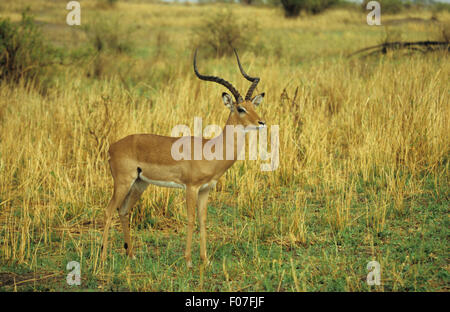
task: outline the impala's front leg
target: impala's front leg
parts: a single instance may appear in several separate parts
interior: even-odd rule
[[[186,245],[185,256],[186,262],[188,267],[192,267],[191,251],[192,243],[192,238],[194,229],[195,217],[195,208],[197,203],[198,193],[198,188],[189,186],[187,186],[186,191],[186,196],[187,216],[188,220],[187,233],[187,240]]]
[[[206,243],[206,230],[207,208],[207,204],[209,192],[209,188],[207,188],[199,192],[198,199],[198,218],[200,229],[200,256],[204,264],[208,264],[209,263],[207,258]]]

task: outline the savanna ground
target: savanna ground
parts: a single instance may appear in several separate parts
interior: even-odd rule
[[[280,8],[259,6],[162,4],[128,1],[109,6],[93,1],[82,1],[82,26],[66,26],[66,1],[1,1],[0,16],[18,23],[26,6],[39,24],[46,42],[50,42],[68,58],[35,77],[33,85],[24,79],[0,82],[0,290],[5,291],[430,291],[449,291],[449,134],[449,90],[450,64],[447,52],[425,53],[402,51],[367,57],[347,56],[358,49],[388,41],[441,40],[450,19],[449,12],[405,11],[397,15],[382,15],[382,21],[420,18],[431,22],[407,22],[378,27],[366,25],[366,11],[340,8],[296,19],[285,19]],[[118,216],[114,217],[108,261],[103,264],[99,261],[104,212],[113,190],[106,152],[110,143],[128,134],[149,132],[169,136],[174,125],[185,124],[193,128],[194,116],[203,117],[203,124],[224,124],[228,113],[220,97],[223,87],[196,79],[192,69],[193,49],[204,41],[203,30],[209,19],[229,14],[245,34],[238,47],[243,65],[251,75],[262,77],[257,92],[266,91],[266,98],[258,110],[269,125],[280,125],[280,163],[277,171],[261,172],[262,161],[238,161],[220,180],[208,203],[208,253],[212,265],[203,269],[200,265],[197,231],[194,236],[192,270],[186,267],[184,257],[186,214],[183,191],[150,186],[131,215],[132,235],[136,260],[126,258]],[[224,77],[243,91],[250,84],[241,77],[233,55],[219,56],[206,47],[199,51],[199,71]],[[68,286],[66,264],[72,260],[81,263],[81,286]],[[381,268],[381,286],[367,286],[368,261],[379,261]]]

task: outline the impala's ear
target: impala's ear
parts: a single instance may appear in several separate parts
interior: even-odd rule
[[[262,101],[265,95],[265,93],[264,92],[260,94],[255,96],[252,100],[252,103],[256,106],[258,106]]]
[[[231,110],[232,110],[233,106],[233,102],[232,98],[228,93],[224,92],[222,94],[222,98],[225,105],[225,106]]]

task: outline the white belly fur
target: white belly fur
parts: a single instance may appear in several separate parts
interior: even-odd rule
[[[153,180],[147,178],[143,175],[140,172],[139,177],[140,179],[145,182],[149,184],[151,184],[163,187],[176,188],[180,188],[184,189],[187,187],[183,184],[179,184],[174,182],[167,181],[163,181]]]
[[[217,182],[216,180],[213,180],[209,183],[205,183],[205,184],[201,186],[200,191],[201,191],[207,188],[212,188],[210,189],[214,188]]]
[[[149,184],[151,184],[163,187],[176,188],[186,189],[186,185],[185,184],[181,184],[169,181],[163,181],[153,180],[146,178],[141,172],[138,177],[143,181]],[[200,190],[203,190],[209,187],[213,188],[216,185],[217,181],[213,180],[209,183],[206,183],[200,187]]]

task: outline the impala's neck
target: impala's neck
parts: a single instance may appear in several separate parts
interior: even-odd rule
[[[239,132],[242,131],[237,128],[240,124],[235,115],[231,112],[221,134],[212,140],[217,140],[223,144],[223,160],[219,161],[218,166],[223,168],[225,170],[232,166],[237,159],[239,154],[244,147],[245,149],[245,134]],[[242,142],[238,142],[238,136],[240,136],[244,139]],[[232,128],[227,130],[227,126],[229,126]]]

